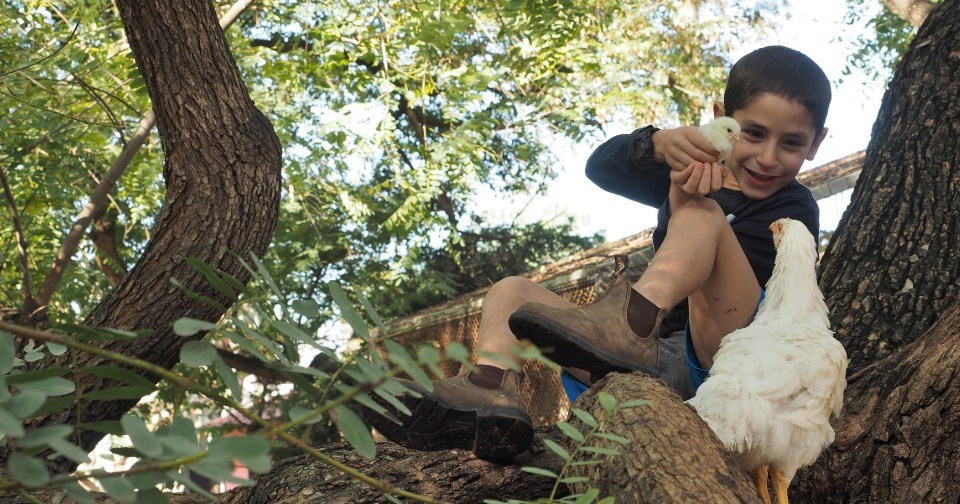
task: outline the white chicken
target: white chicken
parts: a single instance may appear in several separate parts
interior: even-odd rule
[[[767,488],[768,468],[779,503],[787,503],[787,489],[797,470],[814,462],[824,448],[834,441],[835,433],[829,422],[831,415],[838,416],[841,410],[847,364],[846,352],[829,328],[828,311],[816,281],[815,265],[817,258],[816,242],[803,223],[782,218],[770,225],[777,251],[773,273],[766,286],[766,296],[752,324],[726,336],[722,341],[707,379],[688,402],[716,434],[726,447],[734,453],[739,464],[750,473],[765,503],[771,502]]]
[[[733,141],[739,141],[740,127],[736,120],[730,117],[722,116],[708,123],[702,125],[697,128],[706,138],[719,152],[719,161],[723,161],[732,153]]]

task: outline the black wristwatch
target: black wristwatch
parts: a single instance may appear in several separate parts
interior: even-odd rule
[[[637,164],[642,166],[654,163],[653,157],[654,155],[654,147],[652,139],[652,135],[660,129],[650,125],[633,131],[633,138],[634,160]]]

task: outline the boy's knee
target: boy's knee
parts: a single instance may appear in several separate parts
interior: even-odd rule
[[[725,215],[719,204],[711,198],[696,198],[688,202],[671,214],[670,223],[672,224],[676,221],[681,221],[685,219],[695,219],[699,220],[708,219],[721,219],[726,221]]]
[[[523,302],[528,296],[525,294],[538,284],[527,278],[516,276],[508,276],[495,283],[486,294],[486,298],[501,301],[513,300],[516,302]]]

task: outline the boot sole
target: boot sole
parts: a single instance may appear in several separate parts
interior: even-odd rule
[[[509,317],[508,322],[510,329],[518,339],[528,339],[538,347],[543,354],[561,366],[579,368],[590,372],[595,380],[611,372],[622,372],[627,373],[639,371],[655,378],[660,377],[660,371],[650,367],[608,352],[597,346],[592,342],[558,325],[553,321],[535,312],[519,310]]]
[[[433,395],[420,387],[412,387],[421,395],[420,399],[407,393],[396,397],[412,412],[407,417],[379,395],[371,394],[373,399],[400,420],[398,424],[374,411],[364,408],[364,415],[368,422],[387,438],[400,445],[414,450],[431,451],[462,449],[473,451],[478,458],[493,460],[511,460],[530,446],[534,432],[532,421],[527,413],[515,408],[501,407],[477,408],[459,408]]]

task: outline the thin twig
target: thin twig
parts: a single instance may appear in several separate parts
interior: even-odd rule
[[[14,230],[17,239],[23,285],[23,294],[25,311],[30,311],[35,303],[32,293],[28,254],[28,243],[23,230],[18,209],[3,166],[0,164],[0,178],[11,213]]]
[[[10,74],[22,71],[33,66],[35,66],[53,57],[66,47],[73,39],[79,27],[80,22],[77,22],[74,27],[71,33],[63,43],[54,51],[50,54],[35,61],[9,71],[0,74],[0,78]]]

